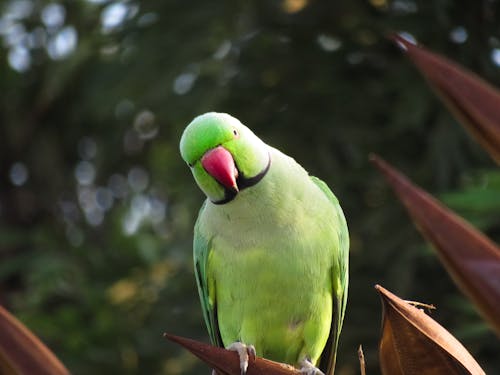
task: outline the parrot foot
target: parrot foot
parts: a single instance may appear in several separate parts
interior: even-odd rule
[[[301,367],[299,372],[303,375],[324,375],[324,373],[316,367],[306,358],[299,363]]]
[[[234,342],[225,349],[238,352],[239,357],[240,361],[240,365],[241,375],[245,375],[248,367],[249,361],[250,356],[255,360],[256,354],[255,347],[252,345],[246,345],[240,342]]]

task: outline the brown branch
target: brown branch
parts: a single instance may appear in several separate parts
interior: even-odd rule
[[[366,364],[363,349],[361,344],[360,343],[358,350],[358,356],[360,367],[360,374],[362,375],[366,375]]]
[[[229,350],[186,338],[164,333],[165,338],[182,346],[188,350],[204,362],[211,368],[215,369],[220,375],[240,375],[240,367],[238,353]],[[300,371],[289,365],[268,360],[260,357],[250,358],[247,375],[300,375]]]

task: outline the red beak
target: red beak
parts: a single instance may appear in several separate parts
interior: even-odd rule
[[[231,153],[221,146],[219,146],[203,154],[201,161],[202,165],[205,170],[227,189],[238,191],[236,180],[238,176],[238,171],[236,167]]]

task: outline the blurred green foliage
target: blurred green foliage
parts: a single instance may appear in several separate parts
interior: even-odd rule
[[[352,235],[350,300],[337,364],[340,374],[357,374],[357,346],[363,343],[369,374],[377,373],[377,348],[381,311],[373,285],[378,282],[406,298],[438,305],[434,317],[462,341],[488,373],[500,369],[498,342],[465,298],[461,296],[381,178],[366,161],[369,152],[377,152],[499,242],[500,174],[483,150],[452,119],[405,57],[384,38],[390,30],[408,33],[433,50],[446,55],[499,86],[500,82],[500,8],[498,0],[463,1],[387,0],[353,1],[288,0],[258,1],[82,1],[6,0],[0,3],[0,89],[0,301],[42,338],[75,374],[208,374],[205,366],[161,337],[164,331],[207,341],[191,264],[192,227],[203,198],[178,154],[178,140],[185,125],[196,115],[213,109],[233,114],[265,140],[290,155],[332,187],[344,207]]]

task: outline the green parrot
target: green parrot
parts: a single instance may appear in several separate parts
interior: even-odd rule
[[[190,168],[197,183],[207,198],[200,210],[194,231],[194,267],[204,317],[211,341],[215,345],[238,351],[242,373],[246,372],[250,354],[297,366],[303,374],[333,374],[339,337],[345,312],[347,298],[349,237],[345,217],[337,199],[324,182],[310,175],[293,159],[265,143],[237,119],[227,114],[211,112],[196,117],[185,129],[180,141],[181,156]]]

